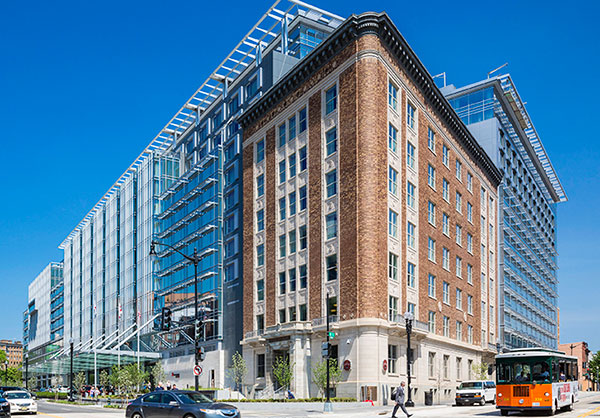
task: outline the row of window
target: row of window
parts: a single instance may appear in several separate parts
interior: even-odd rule
[[[436,256],[436,240],[428,236],[428,260],[434,263],[437,263]],[[450,250],[444,246],[442,249],[442,266],[445,270],[450,271]],[[456,273],[458,277],[462,277],[462,259],[457,256],[456,259]],[[467,250],[471,255],[473,252],[473,238],[471,234],[467,233]],[[462,228],[457,224],[457,244],[462,246],[462,242],[460,242],[462,234]],[[486,256],[485,255],[484,249],[486,247],[482,246],[482,257]]]
[[[436,300],[437,277],[432,274],[428,274],[428,296]],[[450,305],[450,285],[447,281],[443,281],[442,288],[442,299],[445,304]],[[455,295],[456,309],[463,310],[463,290],[457,287]],[[473,296],[467,294],[467,313],[473,315]]]
[[[432,333],[437,333],[436,323],[437,313],[434,311],[429,311],[428,316],[428,331]],[[450,338],[450,318],[444,315],[442,318],[442,336]],[[463,341],[463,322],[457,320],[456,323],[456,335],[455,333],[456,340]],[[466,342],[473,345],[473,325],[467,325],[467,329]]]

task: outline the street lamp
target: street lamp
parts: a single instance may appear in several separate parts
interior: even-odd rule
[[[70,372],[69,376],[70,380],[69,395],[69,401],[72,402],[74,401],[73,394],[73,358],[74,346],[74,342],[72,338],[69,339],[70,349]]]
[[[5,363],[5,385],[9,386],[8,385],[8,360],[5,360],[4,365]]]
[[[155,261],[158,256],[155,249],[155,245],[161,245],[171,249],[181,255],[187,260],[192,262],[194,265],[194,306],[195,310],[194,317],[195,318],[194,325],[194,342],[195,348],[194,352],[195,368],[200,365],[198,360],[199,352],[199,336],[197,330],[199,329],[198,324],[199,320],[198,303],[198,277],[197,272],[198,268],[198,264],[201,258],[198,255],[197,248],[194,248],[193,256],[189,256],[183,253],[172,246],[162,243],[152,240],[149,254]],[[199,376],[195,374],[195,390],[198,391],[199,385]]]
[[[412,326],[414,318],[414,316],[411,312],[407,311],[404,315],[405,322],[407,335],[407,387],[408,397],[405,403],[405,406],[410,407],[414,407],[414,402],[412,401],[411,386],[411,342],[410,338],[412,330]]]
[[[27,352],[25,355],[25,385],[27,390],[29,390],[28,383],[28,360],[29,356]]]

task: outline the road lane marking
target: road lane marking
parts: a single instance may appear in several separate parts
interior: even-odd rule
[[[42,412],[39,412],[38,410],[38,414],[39,414],[52,417],[57,418],[64,418],[64,417],[56,415],[46,413]]]
[[[593,410],[585,413],[578,416],[578,418],[584,418],[589,416],[597,412],[600,412],[600,407],[598,407]]]

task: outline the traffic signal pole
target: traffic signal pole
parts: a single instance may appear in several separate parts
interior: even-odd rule
[[[332,412],[332,405],[330,399],[330,358],[331,354],[330,337],[329,305],[329,293],[327,293],[326,300],[326,328],[327,340],[326,338],[327,345],[326,368],[326,401],[324,407],[324,412]]]
[[[194,248],[194,295],[195,317],[195,331],[196,331],[199,320],[198,308],[198,279],[197,275],[198,261],[197,250],[198,249]],[[199,337],[198,332],[195,332],[195,349],[194,355],[195,361],[195,366],[198,366],[198,357],[199,341]],[[195,391],[198,391],[199,387],[199,376],[195,374]]]

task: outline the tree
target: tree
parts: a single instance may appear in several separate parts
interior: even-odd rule
[[[76,374],[75,373],[74,382],[74,388],[76,392],[77,393],[81,393],[81,388],[85,385],[86,381],[86,377],[84,372],[80,372]]]
[[[2,366],[7,359],[7,357],[5,351],[1,350],[0,351],[0,364],[2,364]]]
[[[148,373],[141,367],[134,363],[131,363],[124,367],[124,382],[126,387],[128,388],[129,392],[139,391],[139,387],[144,383],[148,376]]]
[[[236,391],[241,389],[244,378],[248,371],[247,367],[246,362],[242,356],[239,352],[235,352],[232,357],[232,365],[228,373],[229,377],[233,380]]]
[[[315,365],[315,367],[312,370],[312,381],[318,388],[323,397],[326,393],[327,383],[327,364],[329,364],[330,381],[330,388],[334,388],[341,379],[342,377],[342,370],[338,366],[337,359],[329,359],[329,363],[325,359]]]
[[[12,367],[8,367],[7,369],[1,371],[2,381],[5,381],[5,386],[19,386],[23,383],[22,373],[20,369]]]
[[[124,384],[124,372],[122,368],[115,364],[112,368],[111,373],[109,379],[110,383],[117,391],[117,392],[121,393],[121,388]]]
[[[163,381],[164,380],[166,376],[163,368],[161,363],[157,361],[157,363],[153,365],[150,369],[150,375],[153,381],[154,388],[155,387],[157,387],[159,383]]]
[[[273,366],[273,373],[274,377],[278,384],[286,390],[289,388],[293,374],[293,370],[295,363],[290,363],[288,356],[281,356],[277,357]]]
[[[32,391],[36,389],[37,385],[37,381],[36,377],[32,376],[30,377],[29,378],[27,383],[30,391]]]
[[[482,363],[472,364],[472,369],[474,376],[475,380],[487,380],[488,378],[488,364],[484,362],[480,362]]]
[[[101,385],[104,389],[104,393],[106,393],[106,389],[110,384],[110,376],[107,370],[102,370],[99,374],[99,379],[100,387]]]
[[[600,383],[600,351],[597,351],[588,362],[588,366],[591,380],[597,385]],[[596,385],[596,390],[598,389]]]

